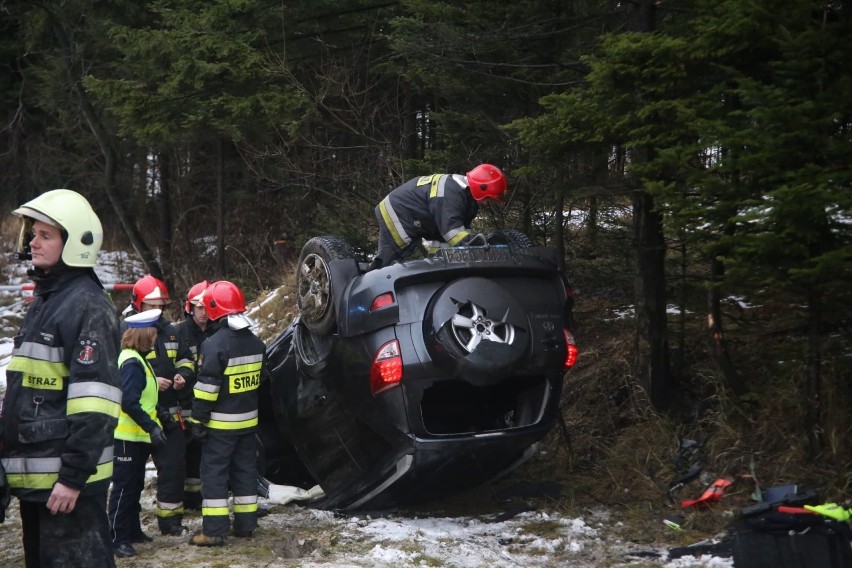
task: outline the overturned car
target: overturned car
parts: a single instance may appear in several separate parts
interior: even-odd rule
[[[524,234],[511,230],[483,237],[480,245],[442,249],[426,258],[397,263],[372,271],[356,260],[354,250],[340,237],[315,237],[306,243],[299,258],[298,295],[299,317],[266,348],[271,378],[261,386],[260,429],[264,474],[272,483],[310,487],[318,483],[326,495],[308,504],[314,507],[350,510],[388,508],[476,485],[506,473],[527,460],[557,419],[563,375],[577,356],[572,330],[572,292],[556,263],[556,249],[532,246]]]

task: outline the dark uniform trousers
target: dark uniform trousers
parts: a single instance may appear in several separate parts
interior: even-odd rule
[[[201,475],[200,471],[201,451],[201,442],[191,436],[189,429],[186,429],[184,494],[183,500],[185,509],[192,510],[200,510],[202,501],[201,494]]]
[[[152,458],[157,470],[157,507],[158,525],[161,530],[168,527],[180,526],[184,512],[183,498],[184,494],[185,460],[185,434],[178,423],[164,424],[164,429],[167,439],[167,444],[152,450]]]
[[[151,444],[146,442],[130,441],[116,439],[114,446],[114,459],[112,483],[112,490],[109,500],[109,511],[113,513],[109,520],[112,530],[112,537],[114,545],[118,545],[122,543],[130,543],[143,532],[140,523],[141,504],[140,499],[144,487],[146,462],[151,452]]]
[[[208,428],[201,459],[203,534],[210,536],[226,536],[230,528],[228,498],[230,489],[233,495],[234,519],[234,531],[251,532],[257,527],[257,491],[256,438],[254,430],[239,434]]]
[[[32,501],[20,500],[20,512],[24,535],[23,544],[27,560],[26,568],[64,568],[75,567],[98,568],[115,568],[110,535],[110,529],[105,513],[107,495],[104,493],[99,495],[79,496],[74,509],[69,513],[52,514],[43,501]],[[42,534],[51,536],[45,542],[40,538]]]
[[[376,255],[376,259],[382,259],[377,262],[377,268],[390,265],[394,260],[411,256],[417,249],[421,242],[420,239],[413,239],[404,249],[399,247],[384,221],[379,205],[374,209],[374,213],[377,220],[379,229],[378,242],[378,250]]]

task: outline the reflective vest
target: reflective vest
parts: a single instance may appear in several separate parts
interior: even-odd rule
[[[123,349],[118,358],[119,370],[129,359],[135,359],[141,364],[145,372],[146,384],[141,394],[139,402],[142,409],[158,426],[162,427],[157,417],[158,384],[152,369],[145,359],[136,351],[131,349]],[[114,438],[123,440],[151,443],[150,435],[126,413],[122,410],[115,430]]]

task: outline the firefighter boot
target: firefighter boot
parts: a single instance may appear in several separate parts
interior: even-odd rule
[[[182,525],[180,518],[173,518],[165,520],[160,519],[158,523],[161,534],[165,536],[181,536],[188,530],[186,526]]]
[[[201,530],[193,534],[189,541],[192,545],[209,547],[214,546],[221,546],[225,544],[224,537],[220,535],[214,536],[205,535]]]
[[[201,511],[202,507],[202,498],[200,492],[186,492],[184,495],[184,509],[187,511]]]

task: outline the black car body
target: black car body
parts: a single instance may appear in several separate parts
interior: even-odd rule
[[[557,419],[563,376],[577,354],[573,342],[570,290],[555,261],[555,249],[525,246],[493,245],[441,249],[436,255],[366,272],[345,243],[332,237],[316,237],[307,244],[300,260],[300,306],[302,315],[267,347],[272,379],[262,387],[261,436],[265,452],[265,476],[276,483],[310,486],[318,482],[326,494],[311,506],[341,509],[386,508],[476,485],[509,471],[527,459]]]

